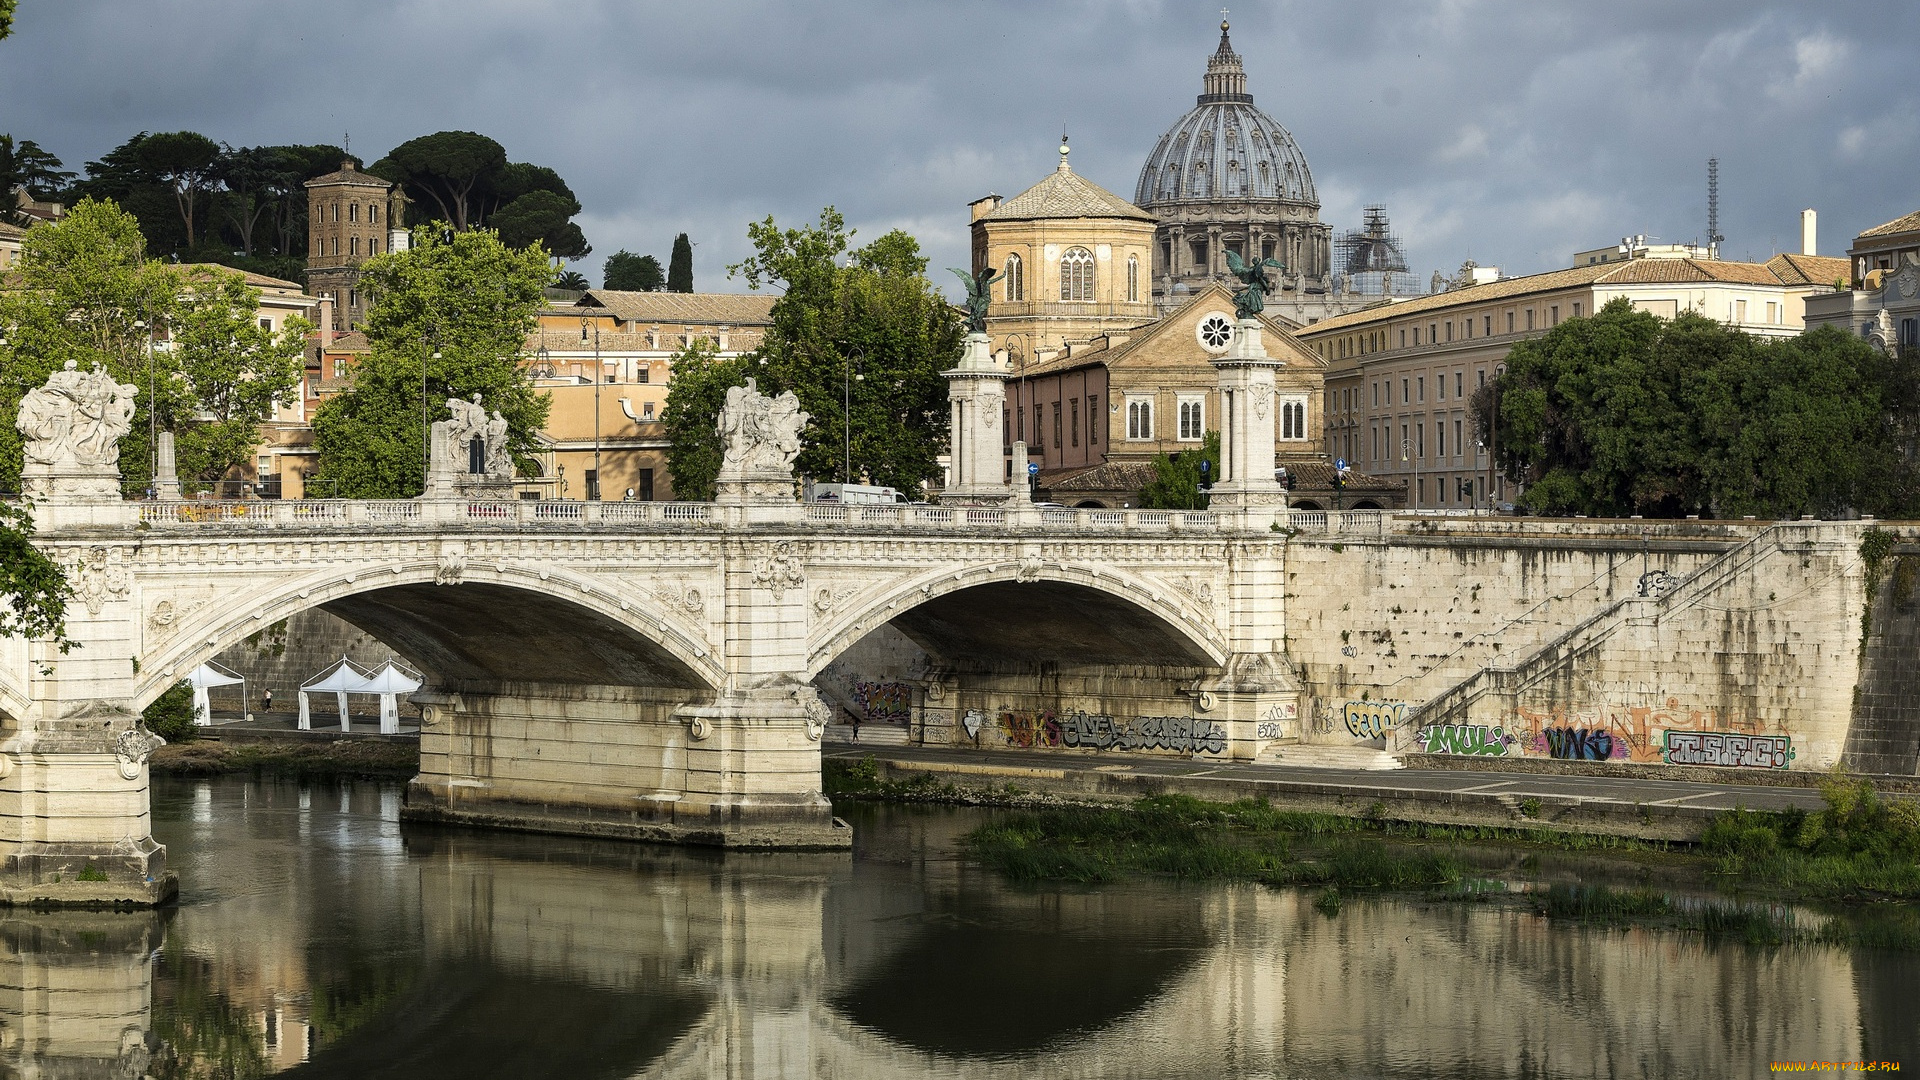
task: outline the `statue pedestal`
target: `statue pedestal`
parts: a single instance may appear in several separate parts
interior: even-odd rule
[[[795,480],[790,472],[767,471],[743,472],[731,475],[724,472],[716,481],[716,502],[724,504],[751,505],[791,504],[796,503]]]
[[[950,484],[938,497],[943,505],[978,506],[1005,506],[1017,491],[1008,481],[1005,420],[1005,383],[1009,374],[991,352],[990,339],[984,332],[972,332],[966,336],[959,365],[940,374],[949,381],[951,461]],[[1025,461],[1019,462],[1021,484],[1025,484]]]
[[[1286,503],[1285,487],[1274,478],[1277,420],[1275,372],[1284,362],[1268,356],[1264,348],[1260,320],[1249,317],[1238,320],[1233,340],[1226,354],[1212,361],[1218,372],[1222,419],[1221,478],[1212,489],[1209,508],[1225,512],[1248,511],[1265,507],[1283,507]]]

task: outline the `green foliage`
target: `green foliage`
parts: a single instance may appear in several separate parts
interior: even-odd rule
[[[178,932],[170,937],[155,972],[153,1036],[159,1045],[148,1072],[157,1080],[197,1080],[204,1077],[225,1080],[252,1080],[274,1071],[265,1051],[263,1034],[255,1025],[251,1007],[234,1001],[220,986],[220,978],[212,962],[191,954]]]
[[[0,503],[0,635],[55,641],[63,654],[75,645],[66,635],[64,617],[72,591],[61,568],[29,542],[34,529],[32,518],[23,508]]]
[[[1510,351],[1506,372],[1473,397],[1474,424],[1483,441],[1493,437],[1492,410],[1499,403],[1498,460],[1508,477],[1528,485],[1520,501],[1536,511],[1614,516],[1833,516],[1850,507],[1884,515],[1920,504],[1911,450],[1920,402],[1913,360],[1890,361],[1866,343],[1827,328],[1790,339],[1760,339],[1691,311],[1664,321],[1617,297],[1592,317],[1570,320]]]
[[[1873,609],[1876,602],[1886,561],[1891,554],[1897,539],[1895,535],[1876,526],[1863,531],[1858,549],[1862,557],[1865,600],[1862,611],[1860,651],[1863,657],[1871,632]]]
[[[561,272],[555,280],[553,288],[575,292],[584,292],[591,288],[589,280],[579,271],[569,269]]]
[[[0,192],[9,194],[19,187],[25,187],[32,198],[48,199],[57,195],[76,174],[62,169],[61,160],[43,149],[33,139],[17,142],[9,135],[0,135]],[[11,198],[0,204],[0,220],[16,220]]]
[[[743,385],[754,366],[746,357],[720,358],[703,339],[698,339],[671,360],[672,373],[662,420],[669,443],[667,459],[676,501],[710,501],[715,495],[715,482],[722,463],[724,444],[717,431],[717,418],[728,388]]]
[[[1883,799],[1870,782],[1835,773],[1825,779],[1820,787],[1827,807],[1811,814],[1802,810],[1762,813],[1737,809],[1717,816],[1702,834],[1702,849],[1719,858],[1722,872],[1752,883],[1769,885],[1783,891],[1836,899],[1870,896],[1920,899],[1920,803],[1910,799]]]
[[[1153,462],[1154,478],[1138,495],[1138,506],[1144,509],[1201,510],[1207,507],[1209,498],[1201,489],[1203,460],[1208,463],[1206,472],[1209,484],[1219,479],[1221,454],[1220,435],[1217,430],[1207,432],[1199,449],[1158,454]]]
[[[0,41],[12,35],[12,27],[16,6],[16,0],[0,0]]]
[[[673,243],[665,285],[666,291],[684,293],[694,292],[693,275],[692,246],[688,235],[684,232],[677,235]]]
[[[170,323],[172,347],[165,355],[163,382],[171,393],[159,399],[157,411],[161,429],[175,432],[179,475],[187,486],[228,478],[248,461],[258,441],[260,423],[270,418],[276,403],[290,402],[303,372],[304,337],[311,325],[300,319],[289,319],[280,332],[260,327],[257,318],[260,291],[248,285],[242,275],[208,267],[182,269],[183,291]]]
[[[603,287],[610,290],[627,291],[662,291],[665,287],[665,272],[653,255],[636,255],[623,249],[608,257],[603,268]]]
[[[437,211],[434,216],[463,231],[478,223],[486,200],[507,177],[507,158],[504,148],[493,139],[473,132],[444,131],[402,142],[368,170],[401,186],[408,197]]]
[[[546,190],[536,190],[521,196],[492,214],[487,223],[499,232],[502,242],[513,247],[528,247],[538,242],[552,255],[568,258],[579,258],[591,253],[580,227],[570,219],[581,212],[582,206],[573,197]]]
[[[190,742],[198,736],[192,688],[188,682],[181,681],[164,692],[143,710],[142,719],[148,729],[173,743]]]
[[[424,488],[424,439],[421,391],[424,365],[430,419],[447,419],[446,399],[479,394],[486,410],[499,412],[508,421],[510,446],[517,457],[526,458],[534,449],[534,434],[544,423],[550,399],[535,390],[518,364],[554,273],[541,246],[511,249],[490,229],[452,233],[442,223],[415,228],[410,250],[383,254],[362,263],[361,287],[371,303],[363,327],[371,350],[352,372],[352,388],[325,403],[314,418],[317,480],[333,483],[339,496],[350,498],[400,498],[418,495]]]
[[[771,327],[753,357],[753,373],[768,393],[791,390],[810,416],[796,468],[819,481],[885,484],[917,498],[927,480],[939,474],[938,458],[947,445],[947,384],[939,373],[957,364],[964,330],[954,311],[925,276],[927,263],[913,237],[896,230],[855,251],[844,265],[837,260],[849,250],[851,236],[840,213],[828,206],[812,226],[781,230],[770,217],[747,228],[757,253],[729,269],[755,288],[768,283],[785,289],[772,308]]]

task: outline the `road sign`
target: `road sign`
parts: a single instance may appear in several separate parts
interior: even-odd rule
[[[1030,476],[1036,475],[1040,471],[1039,464],[1030,461],[1027,466],[1027,471]]]
[[[1348,467],[1344,459],[1336,459],[1336,470],[1345,471]]]

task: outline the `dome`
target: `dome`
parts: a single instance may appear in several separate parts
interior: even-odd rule
[[[1254,105],[1252,96],[1245,91],[1245,76],[1239,56],[1232,51],[1224,21],[1220,46],[1209,59],[1203,90],[1194,107],[1160,138],[1143,168],[1133,203],[1147,209],[1172,203],[1246,199],[1285,201],[1319,207],[1308,163],[1289,132]]]

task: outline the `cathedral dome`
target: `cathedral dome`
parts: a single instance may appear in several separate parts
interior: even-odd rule
[[[1289,132],[1254,105],[1252,95],[1246,92],[1244,70],[1239,56],[1232,49],[1224,21],[1219,47],[1209,59],[1203,91],[1194,107],[1160,138],[1141,172],[1133,203],[1148,210],[1172,204],[1230,200],[1273,200],[1319,207],[1307,161]]]

